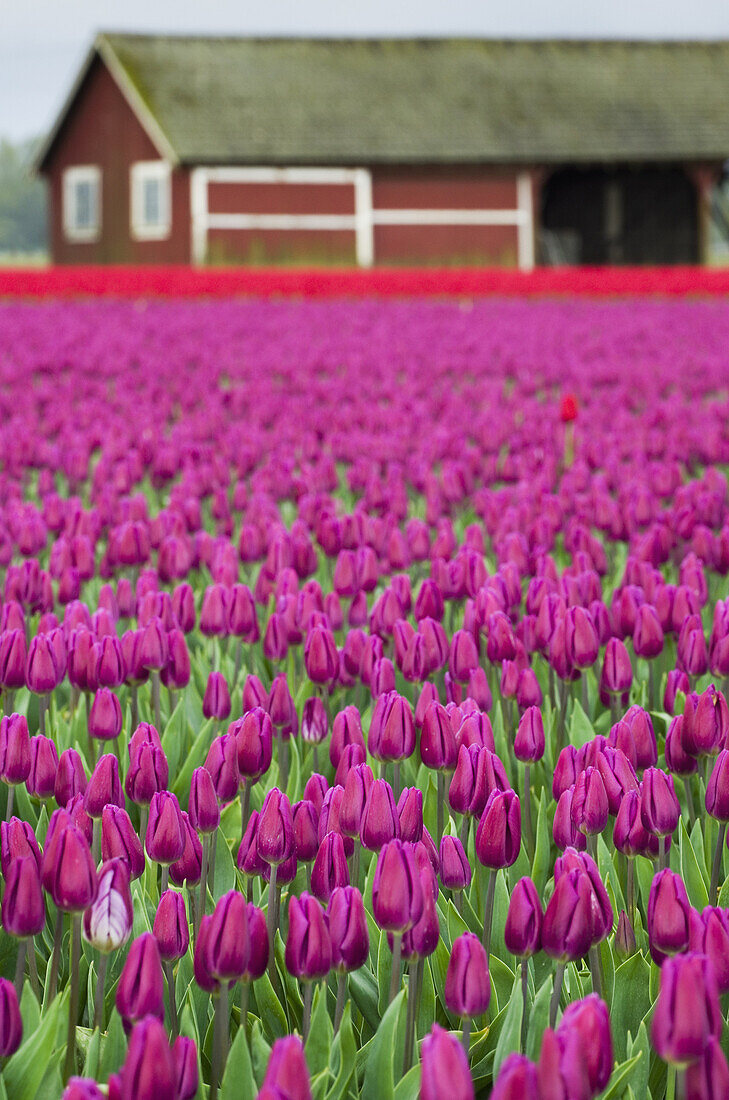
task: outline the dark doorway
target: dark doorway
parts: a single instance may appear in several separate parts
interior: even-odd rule
[[[542,261],[546,263],[614,264],[665,264],[696,263],[699,259],[698,206],[695,187],[680,168],[645,167],[641,168],[566,168],[556,171],[545,183],[542,193]]]

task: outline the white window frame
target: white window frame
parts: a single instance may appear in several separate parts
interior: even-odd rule
[[[92,242],[98,240],[101,234],[102,214],[102,203],[101,168],[97,165],[76,165],[64,170],[62,178],[62,205],[64,237],[69,241],[80,242]],[[76,186],[82,183],[90,183],[95,189],[95,224],[86,226],[77,226],[77,217]]]
[[[130,229],[132,238],[136,240],[161,240],[169,238],[171,232],[172,212],[171,179],[171,168],[169,162],[162,160],[134,162],[130,169]],[[154,225],[144,220],[144,186],[149,181],[159,182],[160,188],[160,221]]]

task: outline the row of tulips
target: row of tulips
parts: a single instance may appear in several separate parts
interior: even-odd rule
[[[729,319],[719,306],[416,305],[171,304],[138,310],[119,304],[2,308],[0,371],[7,389],[0,482],[0,782],[2,898],[0,1033],[7,1096],[176,1100],[260,1095],[284,1100],[529,1098],[718,1097],[727,1091],[725,1006],[729,944],[729,712],[723,691],[729,671],[729,614],[722,587],[729,568],[729,425],[719,347]]]

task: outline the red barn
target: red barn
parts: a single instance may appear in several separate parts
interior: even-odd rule
[[[528,269],[536,262],[625,263],[697,262],[706,259],[712,188],[729,153],[729,43],[510,41],[463,39],[307,39],[219,38],[102,34],[97,38],[36,164],[49,183],[51,255],[55,263],[218,263],[506,264]]]

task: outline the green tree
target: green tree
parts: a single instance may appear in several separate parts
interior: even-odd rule
[[[36,139],[16,144],[0,138],[0,251],[21,252],[39,252],[47,247],[46,195],[44,183],[31,172],[32,157],[38,144]]]

